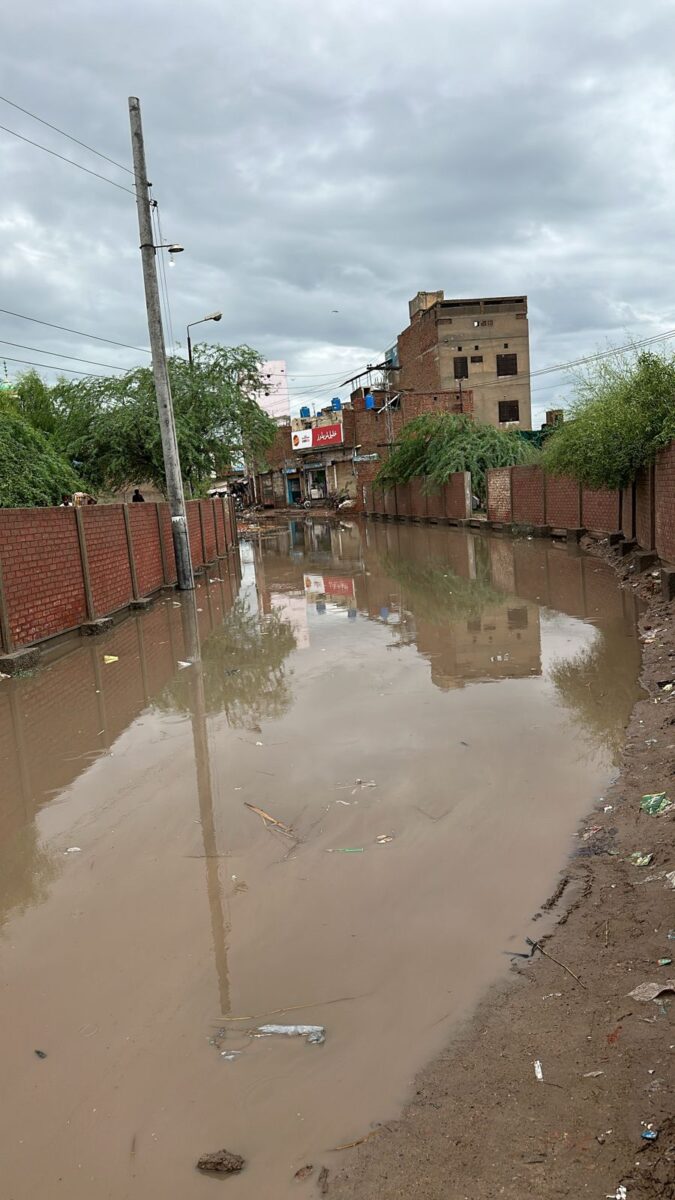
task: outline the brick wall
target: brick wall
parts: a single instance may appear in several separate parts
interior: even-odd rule
[[[656,508],[655,537],[656,548],[660,557],[670,564],[675,565],[675,442],[671,442],[670,446],[657,455],[655,467],[655,486],[657,499]]]
[[[410,480],[408,486],[409,490],[411,515],[416,518],[425,519],[428,512],[427,497],[424,487],[425,481],[420,477]]]
[[[468,519],[471,515],[472,510],[471,505],[472,499],[470,477],[470,472],[455,472],[450,477],[445,486],[445,501],[446,517],[456,519]]]
[[[201,514],[203,537],[206,553],[206,562],[213,562],[217,557],[216,529],[214,521],[214,507],[213,503],[207,500],[199,500]]]
[[[429,309],[414,317],[409,326],[398,337],[398,350],[401,369],[398,373],[398,386],[404,388],[412,386],[433,391],[441,387],[438,348],[438,336],[435,309]]]
[[[23,645],[78,626],[86,620],[86,603],[74,510],[70,509],[0,509],[0,560],[11,634],[15,645]]]
[[[487,471],[487,498],[488,519],[496,521],[507,522],[512,521],[511,486],[511,468],[506,467],[502,468],[494,468]]]
[[[95,617],[99,617],[113,613],[129,604],[133,598],[132,585],[123,509],[121,505],[84,506],[81,510],[86,543]]]
[[[654,548],[655,542],[655,497],[654,493],[655,475],[654,467],[640,470],[635,481],[635,536],[641,547],[650,550]]]
[[[139,592],[140,596],[146,596],[162,587],[164,583],[162,561],[159,538],[158,508],[156,504],[146,503],[142,504],[130,504],[128,509]]]
[[[204,563],[204,558],[201,535],[201,528],[199,514],[199,501],[193,501],[186,502],[188,531],[191,555],[194,568],[200,568]]]
[[[384,490],[383,497],[384,513],[389,517],[396,517],[398,512],[397,503],[397,488],[391,488]]]
[[[580,487],[577,481],[565,476],[548,475],[546,479],[546,511],[545,522],[554,528],[569,529],[579,528],[581,524],[580,501]]]
[[[545,524],[545,494],[544,473],[541,467],[535,466],[517,466],[512,468],[512,520],[516,522],[539,525]]]
[[[75,510],[58,508],[0,510],[0,568],[9,635],[7,646],[0,638],[0,649],[6,650],[35,643],[81,626],[88,620],[85,589]],[[94,613],[97,618],[107,616],[129,605],[134,597],[123,505],[102,505],[83,507],[80,512],[87,555]],[[176,579],[169,505],[128,505],[132,548],[140,596],[147,596],[165,584],[160,535],[161,530],[169,584]],[[203,564],[200,506],[202,515],[207,556],[210,561],[236,543],[236,529],[229,504],[219,500],[188,501],[188,516],[195,567]]]
[[[592,531],[607,532],[620,532],[620,492],[603,489],[593,489],[582,487],[581,525]]]
[[[394,490],[396,498],[396,510],[399,517],[405,517],[409,518],[413,515],[412,510],[410,488],[410,484],[397,484]]]

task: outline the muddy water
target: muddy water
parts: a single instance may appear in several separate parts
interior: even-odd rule
[[[146,613],[50,662],[33,678],[0,681],[0,1028],[3,1196],[18,1200],[65,1196],[72,1200],[188,1200],[221,1186],[242,1200],[312,1194],[315,1181],[291,1182],[303,1163],[338,1167],[341,1146],[397,1114],[418,1068],[444,1045],[454,1025],[509,965],[504,949],[519,949],[573,844],[577,821],[602,796],[637,688],[638,654],[632,598],[619,591],[605,565],[546,542],[501,540],[450,530],[302,522],[243,545],[241,573],[221,562],[197,590],[196,610],[168,596]],[[247,1171],[221,1185],[193,1170],[198,1155],[225,1146],[247,1157]],[[326,1025],[326,1043],[249,1035],[264,1019]],[[262,808],[293,832],[268,825],[245,804]]]

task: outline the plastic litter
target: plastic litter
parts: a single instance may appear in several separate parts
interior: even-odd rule
[[[639,867],[649,866],[653,860],[653,853],[646,853],[639,851],[634,851],[630,857],[630,861],[635,865]]]
[[[346,847],[344,848],[333,848],[327,849],[326,853],[335,853],[333,852],[350,854],[357,853],[364,853],[364,847]]]
[[[596,1071],[591,1071],[584,1074],[582,1078],[596,1078],[603,1075],[605,1073],[601,1070],[594,1070]]]
[[[380,844],[384,844],[392,842],[394,840],[392,835],[383,834],[376,837],[376,843]]]
[[[221,1050],[220,1053],[220,1057],[227,1061],[235,1061],[240,1055],[243,1051],[225,1050]]]
[[[103,656],[103,660],[105,664],[110,664],[119,661],[119,656],[107,654]]]
[[[541,1061],[537,1060],[534,1063],[534,1070],[537,1081],[543,1081],[544,1078],[543,1073],[543,1069]]]
[[[47,1057],[47,1053],[40,1049],[36,1049],[34,1052],[36,1056],[40,1059],[46,1059]]]
[[[669,810],[673,806],[668,799],[665,791],[658,793],[643,795],[640,805],[641,809],[650,815],[661,815]]]
[[[672,964],[672,958],[661,958],[657,960],[659,966],[668,966]]]
[[[203,1155],[198,1160],[196,1164],[197,1169],[205,1172],[221,1174],[237,1173],[242,1170],[245,1164],[244,1158],[225,1149],[216,1152]]]
[[[653,1130],[648,1128],[641,1133],[641,1137],[643,1140],[653,1142],[657,1140],[658,1136],[658,1131]]]
[[[649,1002],[655,1000],[664,993],[671,992],[675,992],[675,980],[668,980],[663,983],[653,982],[647,982],[639,985],[628,994],[631,998],[641,1002]]]
[[[191,662],[187,661],[183,661],[179,660],[177,664],[180,670],[191,666],[192,664]]]
[[[313,1025],[288,1025],[268,1024],[258,1027],[257,1034],[264,1036],[278,1035],[293,1036],[301,1036],[305,1037],[307,1044],[324,1044],[326,1037],[325,1027]]]
[[[606,1200],[627,1200],[628,1195],[626,1185],[620,1185],[614,1193],[607,1195]]]
[[[673,929],[668,932],[667,936],[669,940],[675,940],[675,929]]]
[[[67,848],[64,852],[66,854],[70,854],[77,853],[81,852],[81,848],[77,846],[72,846]]]

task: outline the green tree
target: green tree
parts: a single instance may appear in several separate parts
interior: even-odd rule
[[[33,371],[21,376],[15,386],[17,407],[36,428],[48,434],[57,450],[71,463],[92,490],[115,488],[147,479],[163,489],[165,484],[163,457],[151,366],[134,369],[123,375],[60,381],[49,389]],[[253,468],[264,462],[265,453],[275,438],[275,424],[256,402],[261,356],[248,347],[195,346],[193,367],[178,357],[168,361],[181,466],[185,480],[195,494],[205,491],[214,473],[242,461]]]
[[[515,432],[502,431],[492,426],[476,423],[467,416],[447,413],[422,415],[405,426],[394,445],[388,459],[379,470],[376,482],[385,488],[406,482],[415,477],[426,477],[426,488],[430,492],[446,483],[452,473],[459,471],[471,471],[473,491],[484,501],[486,494],[486,473],[489,468],[537,461],[540,453]]]
[[[12,400],[0,399],[0,507],[21,507],[58,505],[63,494],[79,489],[81,485],[75,473],[45,436],[14,409]]]
[[[550,472],[570,475],[593,488],[623,488],[632,481],[639,469],[651,463],[657,451],[675,437],[675,357],[650,352],[623,354],[599,361],[577,378],[575,398],[568,417],[547,441],[543,453],[543,463]]]

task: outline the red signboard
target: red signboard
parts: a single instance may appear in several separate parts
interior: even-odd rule
[[[354,595],[354,582],[353,578],[345,577],[331,577],[324,575],[324,591],[327,596],[343,596],[350,597]]]
[[[323,449],[343,444],[343,427],[341,423],[317,426],[304,430],[294,431],[292,435],[292,446],[296,450]]]

